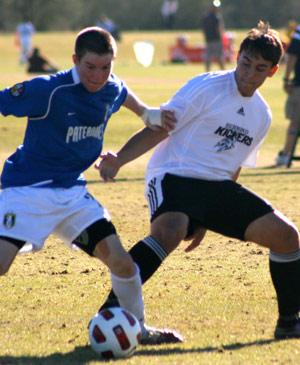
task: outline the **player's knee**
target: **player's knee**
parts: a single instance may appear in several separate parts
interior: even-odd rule
[[[99,242],[100,242],[107,237],[111,235],[116,235],[116,230],[112,222],[105,219],[100,219],[92,224],[83,231],[72,243],[77,246],[91,256],[98,256],[95,254],[95,250]]]
[[[182,240],[186,237],[188,225],[188,217],[181,213],[167,213],[160,216],[153,221],[151,228],[151,233],[161,244],[165,248],[167,252],[170,252],[176,248],[180,242]]]
[[[293,248],[291,249],[297,251],[300,247],[300,244],[299,233],[297,229],[294,225],[290,224],[292,225],[287,225],[286,229],[285,230],[285,241],[287,246]]]
[[[296,227],[292,224],[286,224],[281,230],[279,233],[278,231],[277,240],[274,236],[274,240],[272,245],[271,246],[271,250],[274,252],[288,253],[297,251],[300,247],[299,233]]]

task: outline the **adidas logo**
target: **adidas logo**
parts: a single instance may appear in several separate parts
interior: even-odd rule
[[[243,107],[242,107],[236,112],[239,114],[243,116],[245,116],[245,112]]]

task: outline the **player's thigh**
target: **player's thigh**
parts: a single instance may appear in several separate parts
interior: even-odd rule
[[[75,196],[77,197],[73,199],[73,203],[64,218],[55,228],[54,233],[68,245],[75,244],[90,255],[92,255],[96,244],[105,237],[116,233],[115,228],[111,222],[109,212],[84,188]]]
[[[1,237],[0,240],[0,275],[4,275],[9,269],[17,254],[19,250],[19,247],[18,247],[14,244],[6,239]]]
[[[38,250],[42,249],[44,242],[57,224],[60,219],[60,215],[61,207],[58,207],[60,199],[55,195],[55,189],[39,188],[28,187],[16,187],[3,189],[0,194],[0,219],[2,223],[0,226],[0,236],[9,237],[12,239],[19,239],[27,242],[27,249]],[[64,209],[64,204],[62,208]]]
[[[122,245],[119,237],[115,234],[113,234],[104,238],[96,244],[93,255],[101,260],[110,270],[114,274],[121,277],[129,277],[134,275],[135,271],[135,267],[130,255],[126,251]]]
[[[274,210],[264,199],[241,185],[229,180],[223,181],[209,181],[198,179],[181,177],[170,174],[166,174],[161,181],[160,185],[153,181],[157,199],[156,209],[151,209],[151,218],[153,222],[156,218],[164,213],[179,212],[184,213],[189,220],[187,236],[191,236],[200,226],[207,229],[227,236],[244,240],[244,235],[247,228],[252,221]],[[173,223],[174,230],[178,230],[182,225]],[[159,186],[161,186],[161,192],[159,195]]]
[[[165,250],[169,253],[175,249],[181,241],[186,237],[188,230],[189,222],[189,218],[185,213],[179,212],[165,212],[158,216],[152,221],[151,226],[151,235],[161,243]]]
[[[259,244],[263,246],[271,249],[271,251],[279,253],[288,253],[296,251],[299,249],[299,234],[297,229],[295,225],[286,217],[281,213],[276,210],[275,211],[267,214],[253,221],[247,228],[245,234],[245,240],[251,241]]]

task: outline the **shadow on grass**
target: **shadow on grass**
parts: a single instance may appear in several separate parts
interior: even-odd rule
[[[271,165],[272,166],[259,167],[252,170],[254,171],[249,173],[244,171],[243,169],[242,176],[249,177],[266,176],[287,175],[285,176],[292,175],[296,175],[300,174],[300,168],[295,169],[291,168],[279,168],[275,166]],[[132,182],[145,181],[145,177],[135,177],[133,178],[117,178],[113,181],[118,182]],[[86,182],[90,185],[95,184],[105,184],[106,182],[99,178],[100,179],[94,180],[89,180]]]
[[[0,364],[3,365],[60,365],[83,365],[91,361],[101,361],[95,352],[93,352],[89,345],[77,347],[72,352],[66,353],[57,353],[43,357],[33,356],[0,356]],[[190,348],[173,345],[169,347],[164,346],[164,348],[154,347],[148,346],[136,351],[133,357],[142,356],[150,356],[181,355],[190,354],[221,353],[228,351],[232,351],[239,350],[243,348],[258,346],[264,346],[279,341],[272,338],[273,339],[267,339],[250,342],[226,344],[218,347],[211,346],[203,347],[196,347]],[[107,362],[103,360],[104,363]]]
[[[260,176],[274,176],[279,175],[277,176],[284,175],[288,176],[291,175],[299,175],[300,173],[300,169],[293,169],[283,168],[279,169],[274,166],[265,166],[267,167],[262,167],[254,169],[253,168],[253,172],[242,172],[242,176],[251,177],[251,176],[255,177]]]
[[[116,182],[132,182],[145,181],[145,178],[143,177],[138,177],[134,178],[117,178],[113,181]],[[87,180],[87,184],[89,185],[96,184],[107,184],[107,182],[105,182],[101,179],[100,178],[96,180]]]

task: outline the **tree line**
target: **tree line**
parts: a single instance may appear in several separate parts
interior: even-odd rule
[[[13,31],[18,23],[25,19],[31,20],[38,31],[71,30],[76,30],[86,26],[94,25],[103,13],[115,21],[122,30],[159,30],[164,28],[160,12],[162,0],[0,0],[0,31]],[[254,27],[259,19],[268,20],[274,28],[284,27],[290,19],[300,20],[300,0],[287,0],[283,1],[275,0],[222,0],[221,8],[225,22],[226,27],[234,29]],[[201,18],[211,3],[211,0],[179,0],[179,6],[174,25],[175,29],[199,29],[201,25]]]

